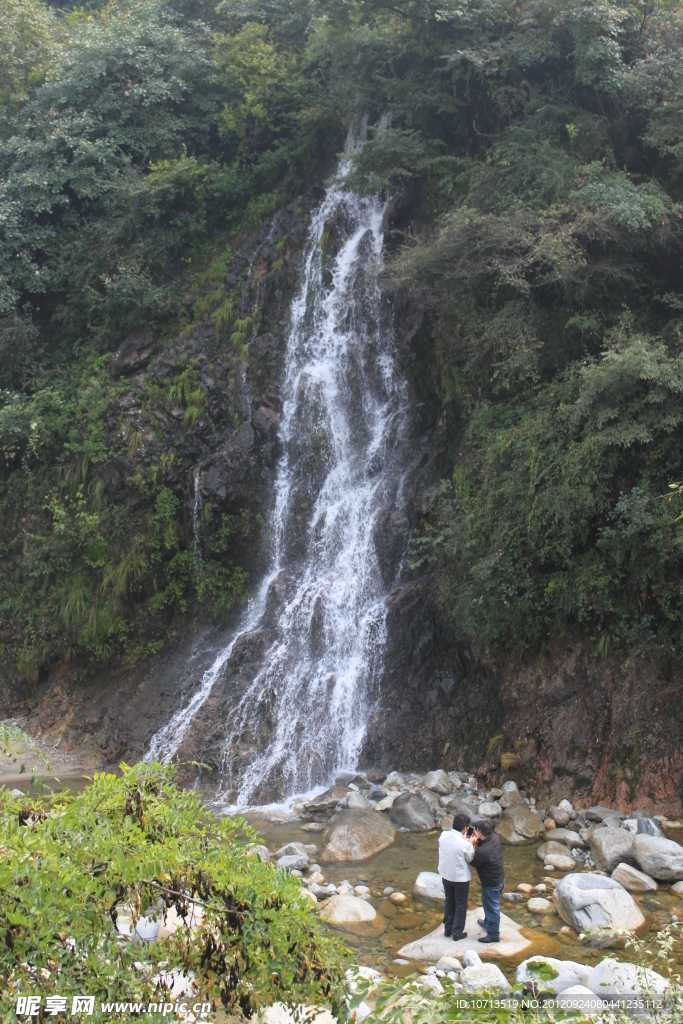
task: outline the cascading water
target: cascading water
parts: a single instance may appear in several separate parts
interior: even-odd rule
[[[337,180],[311,221],[302,289],[292,308],[292,325],[288,341],[280,437],[282,448],[271,520],[272,568],[251,604],[237,636],[218,655],[193,697],[153,739],[146,756],[171,760],[240,638],[263,627],[264,617],[269,616],[269,642],[253,676],[236,700],[226,728],[221,784],[225,798],[243,806],[308,790],[328,780],[340,767],[355,767],[372,709],[385,639],[385,588],[375,547],[375,530],[379,513],[395,504],[406,405],[403,385],[393,361],[394,336],[377,281],[382,258],[384,202],[345,191]],[[331,230],[336,237],[337,255],[328,256]],[[349,165],[342,163],[340,179]]]

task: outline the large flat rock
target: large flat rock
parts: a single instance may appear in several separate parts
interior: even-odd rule
[[[473,950],[478,953],[482,960],[495,960],[518,956],[530,949],[532,942],[522,935],[520,927],[502,912],[500,929],[501,939],[500,943],[482,944],[477,939],[485,934],[476,922],[483,916],[483,909],[479,907],[468,911],[465,929],[468,934],[467,938],[455,941],[449,937],[444,936],[442,924],[428,934],[402,947],[397,956],[434,963],[444,956],[454,957],[460,959],[467,950]]]

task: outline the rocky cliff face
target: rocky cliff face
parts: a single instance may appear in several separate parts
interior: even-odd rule
[[[420,769],[437,764],[449,770],[466,768],[477,771],[491,787],[510,777],[524,783],[530,794],[556,803],[566,796],[581,805],[602,803],[623,810],[638,807],[680,815],[683,804],[683,674],[669,665],[653,663],[636,651],[620,651],[620,657],[598,658],[588,640],[568,637],[542,656],[518,662],[486,654],[477,655],[452,643],[452,635],[427,581],[407,583],[394,589],[388,599],[389,636],[380,708],[366,739],[362,761],[389,769],[398,764]]]
[[[126,451],[99,469],[109,500],[141,514],[153,500],[148,487],[139,485],[154,468],[181,503],[180,545],[183,550],[206,546],[206,523],[193,523],[197,508],[210,507],[217,522],[223,513],[247,521],[248,531],[230,536],[231,556],[249,575],[250,584],[262,575],[265,555],[264,524],[272,498],[280,404],[279,390],[291,299],[300,281],[302,251],[314,198],[309,194],[277,212],[262,228],[244,237],[228,252],[221,280],[208,282],[198,296],[186,293],[184,303],[195,309],[218,284],[224,293],[239,296],[234,316],[246,318],[258,308],[255,336],[248,338],[248,358],[241,365],[230,337],[217,331],[212,309],[169,341],[155,340],[149,331],[137,331],[125,338],[109,362],[110,377],[124,387],[105,415],[106,440],[111,451]],[[189,667],[210,659],[214,637],[223,638],[239,610],[213,621],[210,604],[195,605],[190,598],[186,611],[162,611],[151,626],[164,640],[163,653],[138,665],[102,666],[74,659],[32,688],[24,681],[0,676],[0,716],[19,716],[37,733],[48,734],[69,749],[80,748],[97,763],[139,758],[153,730],[169,718],[189,685]],[[197,416],[189,420],[184,400],[155,401],[188,367],[201,396]]]
[[[429,354],[420,310],[400,301],[395,304],[397,358],[410,388],[412,438],[401,486],[407,496],[399,513],[396,502],[388,502],[375,522],[373,540],[387,597],[387,634],[383,666],[361,762],[387,768],[476,768],[491,786],[510,776],[524,782],[530,795],[589,803],[610,803],[623,810],[637,806],[680,814],[683,774],[683,672],[650,662],[636,651],[599,659],[588,641],[571,637],[537,658],[518,663],[456,645],[450,621],[430,578],[412,579],[405,557],[410,526],[429,490],[443,473],[441,439],[429,400]],[[112,374],[126,376],[131,386],[108,415],[110,436],[123,429],[140,434],[143,443],[128,458],[110,462],[104,475],[109,489],[131,503],[144,500],[127,483],[136,467],[169,456],[167,482],[184,501],[185,544],[190,543],[197,472],[202,499],[221,511],[268,518],[272,500],[282,402],[281,386],[290,301],[300,279],[310,199],[280,211],[266,227],[240,242],[227,269],[227,287],[247,278],[247,302],[261,310],[261,326],[250,344],[249,370],[236,378],[215,329],[209,322],[182,334],[161,350],[144,331],[122,345],[111,365]],[[235,618],[214,622],[198,607],[167,622],[167,642],[161,654],[137,666],[55,673],[28,696],[5,686],[0,712],[20,716],[32,731],[101,765],[135,760],[145,752],[152,736],[190,696],[198,674],[207,669],[234,629]],[[272,633],[274,615],[294,584],[284,573],[273,583],[260,629],[242,634],[231,655],[231,671],[223,673],[181,750],[183,756],[219,765],[225,734],[225,710],[251,682]],[[176,366],[190,362],[196,367],[207,410],[190,428],[182,425],[182,410],[157,409],[152,424],[140,400],[151,382],[160,385]],[[254,586],[265,569],[264,546],[257,536],[239,551]],[[273,724],[265,715],[258,736],[251,735],[240,757],[268,744]],[[335,224],[326,225],[333,246]],[[274,246],[286,237],[286,251]]]

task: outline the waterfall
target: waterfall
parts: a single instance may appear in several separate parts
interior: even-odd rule
[[[225,797],[244,807],[275,793],[279,797],[306,791],[329,780],[338,769],[355,767],[374,705],[385,640],[385,589],[376,548],[377,521],[382,511],[395,506],[407,403],[404,386],[395,366],[390,312],[377,283],[382,259],[384,201],[343,190],[342,180],[350,165],[346,159],[310,224],[301,290],[294,303],[286,353],[280,438],[282,449],[269,525],[272,546],[271,567],[234,638],[218,655],[188,704],[154,737],[145,757],[171,760],[226,664],[239,637],[268,625],[269,644],[227,719],[220,782]],[[329,252],[332,234],[337,253]]]
[[[196,566],[197,561],[202,557],[204,547],[203,526],[203,508],[200,481],[200,472],[198,468],[195,473],[194,482],[193,526],[193,560]]]

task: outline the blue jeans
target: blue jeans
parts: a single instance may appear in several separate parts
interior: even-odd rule
[[[482,904],[485,918],[487,937],[492,939],[499,940],[500,936],[500,897],[505,884],[504,879],[499,885],[489,887],[481,886],[481,892]]]

